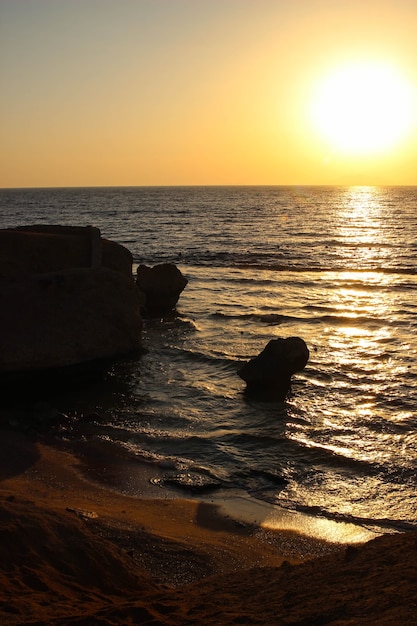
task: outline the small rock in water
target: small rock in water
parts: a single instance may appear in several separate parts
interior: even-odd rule
[[[210,491],[220,488],[223,483],[212,477],[192,472],[181,472],[174,475],[164,477],[161,482],[165,485],[167,485],[185,489],[192,492],[199,493]]]
[[[280,401],[284,400],[290,390],[292,374],[303,370],[309,360],[309,351],[304,340],[298,337],[291,337],[287,338],[279,338],[271,340],[260,354],[253,358],[239,369],[237,373],[247,384],[246,391],[247,395],[269,398]]]
[[[151,268],[142,264],[138,266],[136,283],[140,290],[144,295],[144,301],[142,309],[143,313],[153,316],[161,314],[165,314],[174,311],[181,293],[184,289],[188,282],[179,269],[173,263],[162,263]]]

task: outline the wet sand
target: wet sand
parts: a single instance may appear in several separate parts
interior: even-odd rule
[[[74,454],[44,442],[36,441],[16,432],[3,430],[0,434],[0,624],[161,624],[172,625],[203,624],[207,625],[250,624],[417,624],[417,534],[413,532],[380,536],[368,542],[374,534],[348,524],[316,523],[306,516],[297,516],[252,503],[240,497],[208,501],[170,497],[149,487],[146,472],[137,469],[136,483],[142,485],[142,497],[120,494],[105,481],[89,478],[89,469]]]

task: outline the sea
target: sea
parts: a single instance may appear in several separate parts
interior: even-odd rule
[[[72,419],[60,430],[62,439],[88,443],[84,452],[101,447],[91,471],[116,482],[116,462],[145,469],[151,486],[163,493],[215,499],[235,495],[320,519],[337,520],[393,532],[417,528],[417,187],[214,186],[206,187],[138,187],[19,189],[0,189],[0,228],[37,224],[91,225],[100,228],[102,236],[126,246],[134,255],[133,273],[139,264],[175,263],[189,281],[178,302],[176,315],[144,320],[142,353],[111,365],[105,382],[89,390],[72,391],[71,405],[59,406]],[[311,353],[306,369],[293,376],[291,392],[284,402],[248,398],[237,370],[276,337],[301,336]],[[136,484],[131,470],[122,481],[118,472],[117,487],[134,497]]]

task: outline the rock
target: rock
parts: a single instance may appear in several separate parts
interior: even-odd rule
[[[246,392],[249,395],[272,398],[283,402],[290,389],[291,383],[291,375],[305,368],[309,357],[309,351],[303,339],[296,337],[288,338],[280,338],[271,340],[260,354],[252,359],[238,370],[238,375],[247,383]]]
[[[0,275],[7,277],[19,277],[31,274],[41,274],[82,267],[96,268],[102,266],[119,272],[131,278],[133,257],[129,250],[121,245],[101,237],[99,229],[90,226],[80,227],[53,225],[37,225],[0,230]]]
[[[99,361],[111,359],[136,350],[140,347],[142,322],[140,311],[140,295],[133,279],[131,264],[128,272],[130,252],[122,246],[113,242],[101,240],[98,228],[45,227],[46,232],[39,232],[29,229],[0,231],[0,346],[0,381],[19,380],[22,376],[48,372],[48,377],[62,368],[71,368],[71,375],[74,368],[89,367]]]
[[[1,338],[0,371],[36,369],[74,364],[89,360],[127,353],[139,347],[141,338],[140,297],[133,281],[121,274],[106,268],[94,269],[77,268],[70,270],[36,276],[28,276],[18,281],[0,280],[0,330]]]
[[[137,278],[136,282],[140,290],[145,296],[144,312],[149,315],[155,315],[164,314],[172,312],[175,308],[181,293],[187,284],[188,281],[174,264],[166,263],[157,265],[152,268],[142,264],[137,268]]]

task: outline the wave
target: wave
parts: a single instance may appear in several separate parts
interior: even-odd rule
[[[182,347],[171,346],[166,349],[173,357],[185,358],[185,359],[198,362],[202,364],[215,364],[226,370],[235,370],[236,366],[240,364],[240,360],[236,358],[224,356],[223,354],[217,354],[213,352],[204,352],[193,349],[186,349]]]
[[[298,505],[286,507],[287,508],[312,515],[316,517],[323,517],[330,520],[354,524],[372,528],[379,528],[395,530],[399,531],[416,530],[417,524],[400,519],[386,518],[370,518],[352,515],[352,514],[333,512],[328,511],[321,507],[317,506],[302,505]]]
[[[237,319],[242,320],[255,321],[253,322],[275,325],[277,325],[287,321],[298,319],[293,317],[274,313],[264,314],[247,313],[237,314],[229,314],[217,311],[209,316],[215,319],[235,320]]]
[[[334,326],[340,326],[365,327],[369,329],[382,327],[393,324],[397,326],[402,324],[397,320],[393,321],[385,318],[381,319],[373,317],[357,316],[330,315],[298,316],[284,315],[276,313],[251,313],[233,314],[216,311],[209,316],[215,319],[251,321],[258,324],[273,325],[278,325],[292,322],[297,323],[301,322],[305,324],[330,324]]]
[[[339,272],[354,271],[360,273],[375,272],[383,274],[417,275],[417,268],[414,262],[413,254],[402,257],[393,254],[389,256],[389,266],[386,255],[381,255],[377,249],[371,258],[346,258],[346,256],[334,256],[331,250],[325,250],[320,246],[315,253],[311,254],[310,248],[307,244],[304,253],[300,254],[299,249],[297,255],[287,251],[255,252],[226,251],[222,250],[210,251],[199,247],[194,250],[183,251],[169,250],[154,252],[149,256],[142,251],[138,252],[133,245],[132,251],[134,264],[144,263],[151,264],[166,262],[172,262],[188,267],[205,267],[258,270],[264,271],[304,273]]]
[[[417,275],[417,269],[412,255],[401,257],[393,254],[388,258],[377,251],[370,258],[348,258],[348,268],[346,256],[336,257],[329,251],[325,251],[320,247],[316,253],[311,254],[307,246],[304,254],[294,254],[283,252],[260,253],[220,251],[211,252],[198,249],[189,254],[181,253],[176,256],[175,261],[188,266],[205,267],[209,266],[216,267],[228,267],[238,269],[267,270],[278,272],[314,273],[323,272],[339,272],[354,271],[360,273],[375,272],[383,274],[394,274]]]

